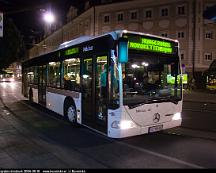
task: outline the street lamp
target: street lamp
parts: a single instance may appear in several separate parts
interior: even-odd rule
[[[55,17],[52,12],[48,11],[50,12],[45,12],[43,18],[46,23],[51,24],[55,21]]]

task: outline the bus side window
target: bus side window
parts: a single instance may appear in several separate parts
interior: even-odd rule
[[[80,87],[80,59],[78,58],[72,58],[70,59],[66,59],[63,63],[64,73],[63,88],[67,90],[72,90],[79,91]]]
[[[60,62],[51,62],[49,63],[48,74],[48,86],[60,88]]]

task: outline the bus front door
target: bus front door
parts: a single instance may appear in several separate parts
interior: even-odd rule
[[[42,65],[44,66],[39,66],[38,72],[39,76],[37,77],[39,77],[38,90],[38,103],[42,105],[46,106],[46,65]]]
[[[82,123],[104,133],[107,133],[107,102],[108,94],[106,84],[108,83],[107,80],[107,72],[106,74],[107,66],[107,56],[99,56],[93,59],[91,58],[83,58],[82,77]]]

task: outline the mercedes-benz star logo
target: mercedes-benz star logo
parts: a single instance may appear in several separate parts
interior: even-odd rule
[[[153,122],[155,123],[159,122],[160,118],[160,114],[159,113],[155,113],[153,116]]]

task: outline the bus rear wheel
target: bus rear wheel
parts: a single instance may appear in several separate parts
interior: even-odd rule
[[[74,104],[67,104],[65,108],[65,115],[68,121],[74,125],[78,124],[77,123],[77,115],[76,108]]]

